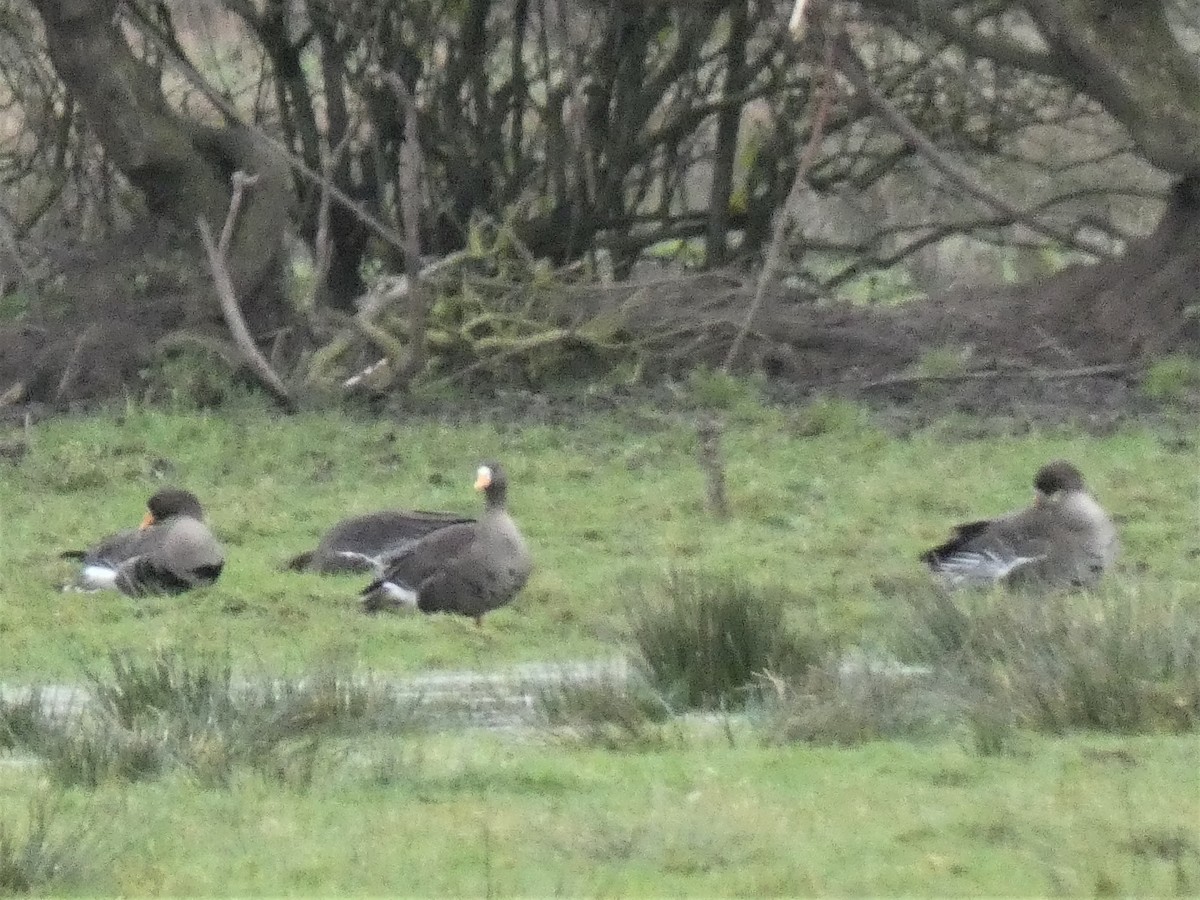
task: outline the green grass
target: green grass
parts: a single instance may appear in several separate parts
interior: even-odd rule
[[[803,597],[779,585],[757,586],[744,579],[702,574],[671,573],[664,588],[665,598],[640,597],[630,610],[632,638],[637,648],[637,662],[660,692],[683,708],[729,709],[756,701],[765,672],[779,679],[803,675],[808,668],[821,662],[832,650],[818,634],[793,632],[786,621],[789,609],[803,604]]]
[[[744,411],[729,421],[724,440],[732,519],[719,523],[703,514],[704,488],[690,423],[639,409],[602,414],[569,425],[412,423],[362,420],[335,414],[277,417],[254,408],[224,413],[172,414],[132,409],[120,416],[62,419],[35,426],[31,451],[0,478],[0,623],[6,652],[0,656],[0,675],[67,676],[106,659],[111,650],[179,647],[228,653],[234,662],[293,672],[322,662],[388,671],[495,666],[514,662],[612,655],[628,643],[624,612],[641,589],[676,568],[747,574],[789,586],[799,599],[788,612],[793,624],[854,642],[893,627],[895,595],[926,582],[914,556],[964,516],[1003,511],[1027,500],[1032,471],[1050,457],[1069,456],[1081,466],[1100,498],[1122,519],[1123,567],[1144,591],[1165,591],[1188,603],[1200,593],[1200,574],[1189,555],[1196,550],[1198,456],[1178,440],[1138,427],[1100,438],[1065,431],[956,442],[935,428],[898,441],[859,416],[837,416],[815,430],[808,412]],[[487,617],[483,630],[455,617],[363,617],[354,606],[363,579],[281,573],[276,568],[341,516],[392,505],[475,511],[471,477],[477,460],[502,458],[512,476],[511,505],[535,552],[537,571],[515,604]],[[139,521],[147,495],[166,480],[185,484],[201,496],[230,559],[218,585],[183,597],[133,600],[114,594],[63,595],[55,587],[74,570],[56,554]]]
[[[8,890],[62,894],[769,895],[1178,894],[1200,891],[1200,751],[1194,734],[1164,733],[1196,722],[1176,701],[1195,685],[1195,659],[1162,639],[1200,608],[1197,434],[1132,425],[1104,437],[1061,428],[969,440],[950,422],[898,439],[878,428],[864,411],[835,400],[792,411],[767,408],[736,386],[713,380],[707,389],[722,402],[731,518],[719,523],[704,513],[704,481],[688,416],[638,407],[582,414],[565,424],[396,422],[327,413],[281,418],[247,403],[215,414],[139,410],[36,424],[30,452],[0,473],[0,682],[89,681],[103,702],[50,747],[34,703],[8,702],[0,717],[0,873]],[[637,644],[631,608],[664,591],[681,571],[701,585],[746,585],[746,598],[782,598],[778,630],[843,648],[885,646],[942,655],[985,641],[983,696],[962,716],[927,710],[903,683],[865,682],[849,693],[822,667],[783,685],[773,670],[757,680],[790,701],[737,716],[672,717],[678,701],[644,686],[599,682],[551,690],[535,700],[548,724],[514,733],[431,731],[371,705],[356,676],[632,656]],[[475,463],[494,456],[510,470],[512,507],[536,554],[537,572],[517,602],[475,625],[455,617],[363,617],[355,597],[364,580],[283,573],[277,567],[343,515],[394,505],[473,511]],[[1018,606],[934,622],[938,640],[912,647],[913,601],[930,590],[915,556],[962,519],[1024,504],[1035,468],[1057,456],[1073,458],[1120,523],[1125,548],[1118,570],[1099,593],[1071,598],[1073,614],[1045,632],[1023,632]],[[171,599],[59,593],[72,568],[56,554],[138,521],[147,495],[167,480],[195,489],[229,550],[229,565],[217,586]],[[1042,684],[1069,696],[1150,698],[1164,706],[1116,727],[1159,734],[1104,735],[1103,706],[1055,707],[1042,723],[1021,704]],[[297,679],[229,704],[234,679],[262,674]],[[1067,682],[1043,675],[1064,640],[1073,648]],[[1024,655],[1025,633],[1038,637],[1038,656]],[[52,802],[43,800],[47,780],[62,786]]]
[[[923,896],[1093,894],[1109,886],[1122,893],[1189,896],[1200,886],[1194,826],[1200,816],[1200,785],[1193,738],[1037,740],[1020,757],[977,757],[952,744],[917,746],[878,743],[847,750],[791,746],[782,748],[695,738],[686,747],[632,754],[514,742],[501,736],[429,737],[422,744],[363,744],[307,791],[284,790],[270,780],[248,775],[230,791],[209,791],[183,777],[65,794],[64,822],[105,811],[79,876],[54,883],[55,893],[146,895],[676,895],[919,895]],[[30,771],[0,770],[0,813],[19,813],[37,778]]]

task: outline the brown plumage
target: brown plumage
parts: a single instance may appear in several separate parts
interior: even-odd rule
[[[77,558],[84,562],[77,587],[86,590],[114,588],[132,596],[151,594],[174,594],[215,582],[224,567],[224,552],[205,524],[202,506],[193,493],[177,488],[165,488],[155,493],[147,503],[148,512],[140,528],[122,531],[107,537],[86,551],[68,551],[62,554],[66,558]]]
[[[1113,562],[1119,549],[1115,526],[1108,515],[1087,491],[1081,472],[1071,463],[1060,459],[1040,468],[1034,480],[1035,500],[1031,507],[996,518],[957,525],[950,539],[922,554],[921,559],[950,586],[997,584],[1040,587],[1093,585]]]
[[[393,510],[376,512],[349,518],[336,524],[325,533],[315,549],[299,554],[287,562],[286,569],[329,574],[356,572],[373,572],[379,576],[389,567],[393,559],[413,543],[436,531],[451,525],[472,523],[474,519],[453,513]]]
[[[532,559],[524,539],[507,510],[507,477],[498,462],[479,467],[475,487],[485,494],[485,509],[477,522],[449,525],[417,541],[397,555],[386,572],[361,592],[364,611],[374,612],[387,608],[415,609],[426,613],[449,612],[473,617],[478,625],[484,614],[510,602],[525,584],[532,569]]]

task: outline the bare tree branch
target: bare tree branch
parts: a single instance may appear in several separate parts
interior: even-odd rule
[[[252,185],[257,178],[239,171],[234,173],[232,194],[229,210],[218,243],[214,242],[209,226],[202,216],[197,218],[197,227],[204,245],[223,314],[235,343],[245,360],[264,387],[286,412],[295,412],[295,404],[286,388],[255,344],[240,310],[235,289],[226,264],[225,253],[229,246],[246,187]]]
[[[981,185],[968,173],[947,157],[906,118],[903,113],[875,87],[850,43],[848,36],[843,32],[833,38],[839,69],[856,88],[868,97],[879,114],[897,133],[938,171],[967,194],[1007,214],[1013,223],[1018,223],[1082,252],[1097,256],[1105,256],[1105,249],[1084,238],[1047,225]]]
[[[753,298],[742,323],[732,342],[722,365],[722,370],[728,372],[736,361],[746,338],[763,304],[769,284],[773,281],[783,255],[783,246],[790,233],[793,220],[799,208],[807,174],[813,163],[824,136],[824,129],[834,96],[834,44],[827,40],[825,50],[821,80],[815,92],[816,111],[813,117],[809,139],[801,154],[790,190],[776,219],[773,236],[766,255]]]

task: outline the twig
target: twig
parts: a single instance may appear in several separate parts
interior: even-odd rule
[[[860,384],[857,388],[864,390],[900,385],[927,383],[950,383],[962,381],[1013,378],[1026,378],[1043,381],[1111,375],[1128,374],[1134,368],[1128,363],[1109,363],[1055,370],[1035,369],[990,369],[948,374],[894,374]]]
[[[939,172],[968,195],[1002,212],[1012,221],[1082,252],[1098,257],[1107,256],[1105,248],[1095,243],[1043,223],[977,182],[970,174],[948,158],[889,100],[874,86],[860,59],[851,46],[849,37],[843,31],[831,41],[836,50],[838,68],[856,89],[862,92],[886,123]]]
[[[222,261],[226,260],[234,229],[244,196],[246,188],[254,186],[258,180],[258,175],[248,175],[239,169],[232,174],[232,194],[229,207],[217,247],[218,252]]]
[[[0,408],[17,403],[24,399],[26,395],[26,385],[24,381],[17,381],[0,394]]]
[[[343,381],[342,387],[347,390],[355,388],[366,381],[371,376],[382,368],[387,366],[389,362],[388,358],[384,357],[371,364],[354,375],[347,378]]]
[[[790,190],[775,223],[774,230],[752,300],[740,328],[731,344],[721,368],[725,372],[729,372],[736,361],[755,318],[763,304],[769,284],[773,281],[783,253],[783,246],[787,238],[806,183],[807,173],[814,162],[821,142],[834,95],[833,42],[826,44],[821,82],[817,89],[817,108],[814,115],[809,139],[801,154]]]
[[[806,25],[805,16],[808,0],[795,0],[793,10],[789,19],[788,29],[794,40],[798,42],[803,40],[806,30]]]
[[[88,341],[93,335],[96,329],[96,323],[91,323],[78,337],[74,345],[71,355],[68,360],[56,389],[52,403],[58,404],[79,373],[82,352]]]
[[[239,170],[233,174],[233,192],[219,244],[215,243],[209,227],[203,216],[197,217],[197,226],[204,245],[223,314],[236,346],[262,385],[286,412],[295,412],[295,404],[285,386],[255,344],[239,307],[234,286],[226,264],[226,255],[245,188],[253,183],[257,176],[247,176]]]

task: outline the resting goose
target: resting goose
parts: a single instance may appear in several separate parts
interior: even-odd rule
[[[1115,559],[1118,547],[1115,524],[1087,490],[1081,473],[1072,463],[1061,460],[1043,465],[1034,478],[1035,496],[1032,506],[1001,517],[958,525],[951,539],[921,555],[921,559],[951,587],[996,584],[1045,587],[1063,586],[1086,587],[1094,584]]]
[[[87,590],[115,588],[131,596],[151,594],[175,594],[216,582],[223,568],[224,555],[221,547],[203,521],[204,515],[200,502],[192,492],[175,488],[165,488],[155,493],[147,503],[148,511],[139,529],[124,530],[108,537],[87,551],[67,551],[62,554],[64,558],[78,558],[84,562],[77,587]]]
[[[414,542],[449,525],[473,523],[473,519],[452,513],[417,511],[380,511],[343,520],[327,531],[314,550],[301,553],[287,562],[286,568],[295,571],[308,571],[323,574],[335,574],[351,572],[371,572],[377,577],[383,574],[397,555]]]
[[[426,613],[447,612],[473,617],[479,626],[483,615],[510,602],[525,584],[532,570],[532,561],[526,542],[507,510],[507,477],[497,462],[478,467],[475,488],[485,494],[485,508],[478,521],[447,526],[417,541],[396,555],[388,571],[362,591],[362,608],[369,613],[386,608],[413,609]]]

